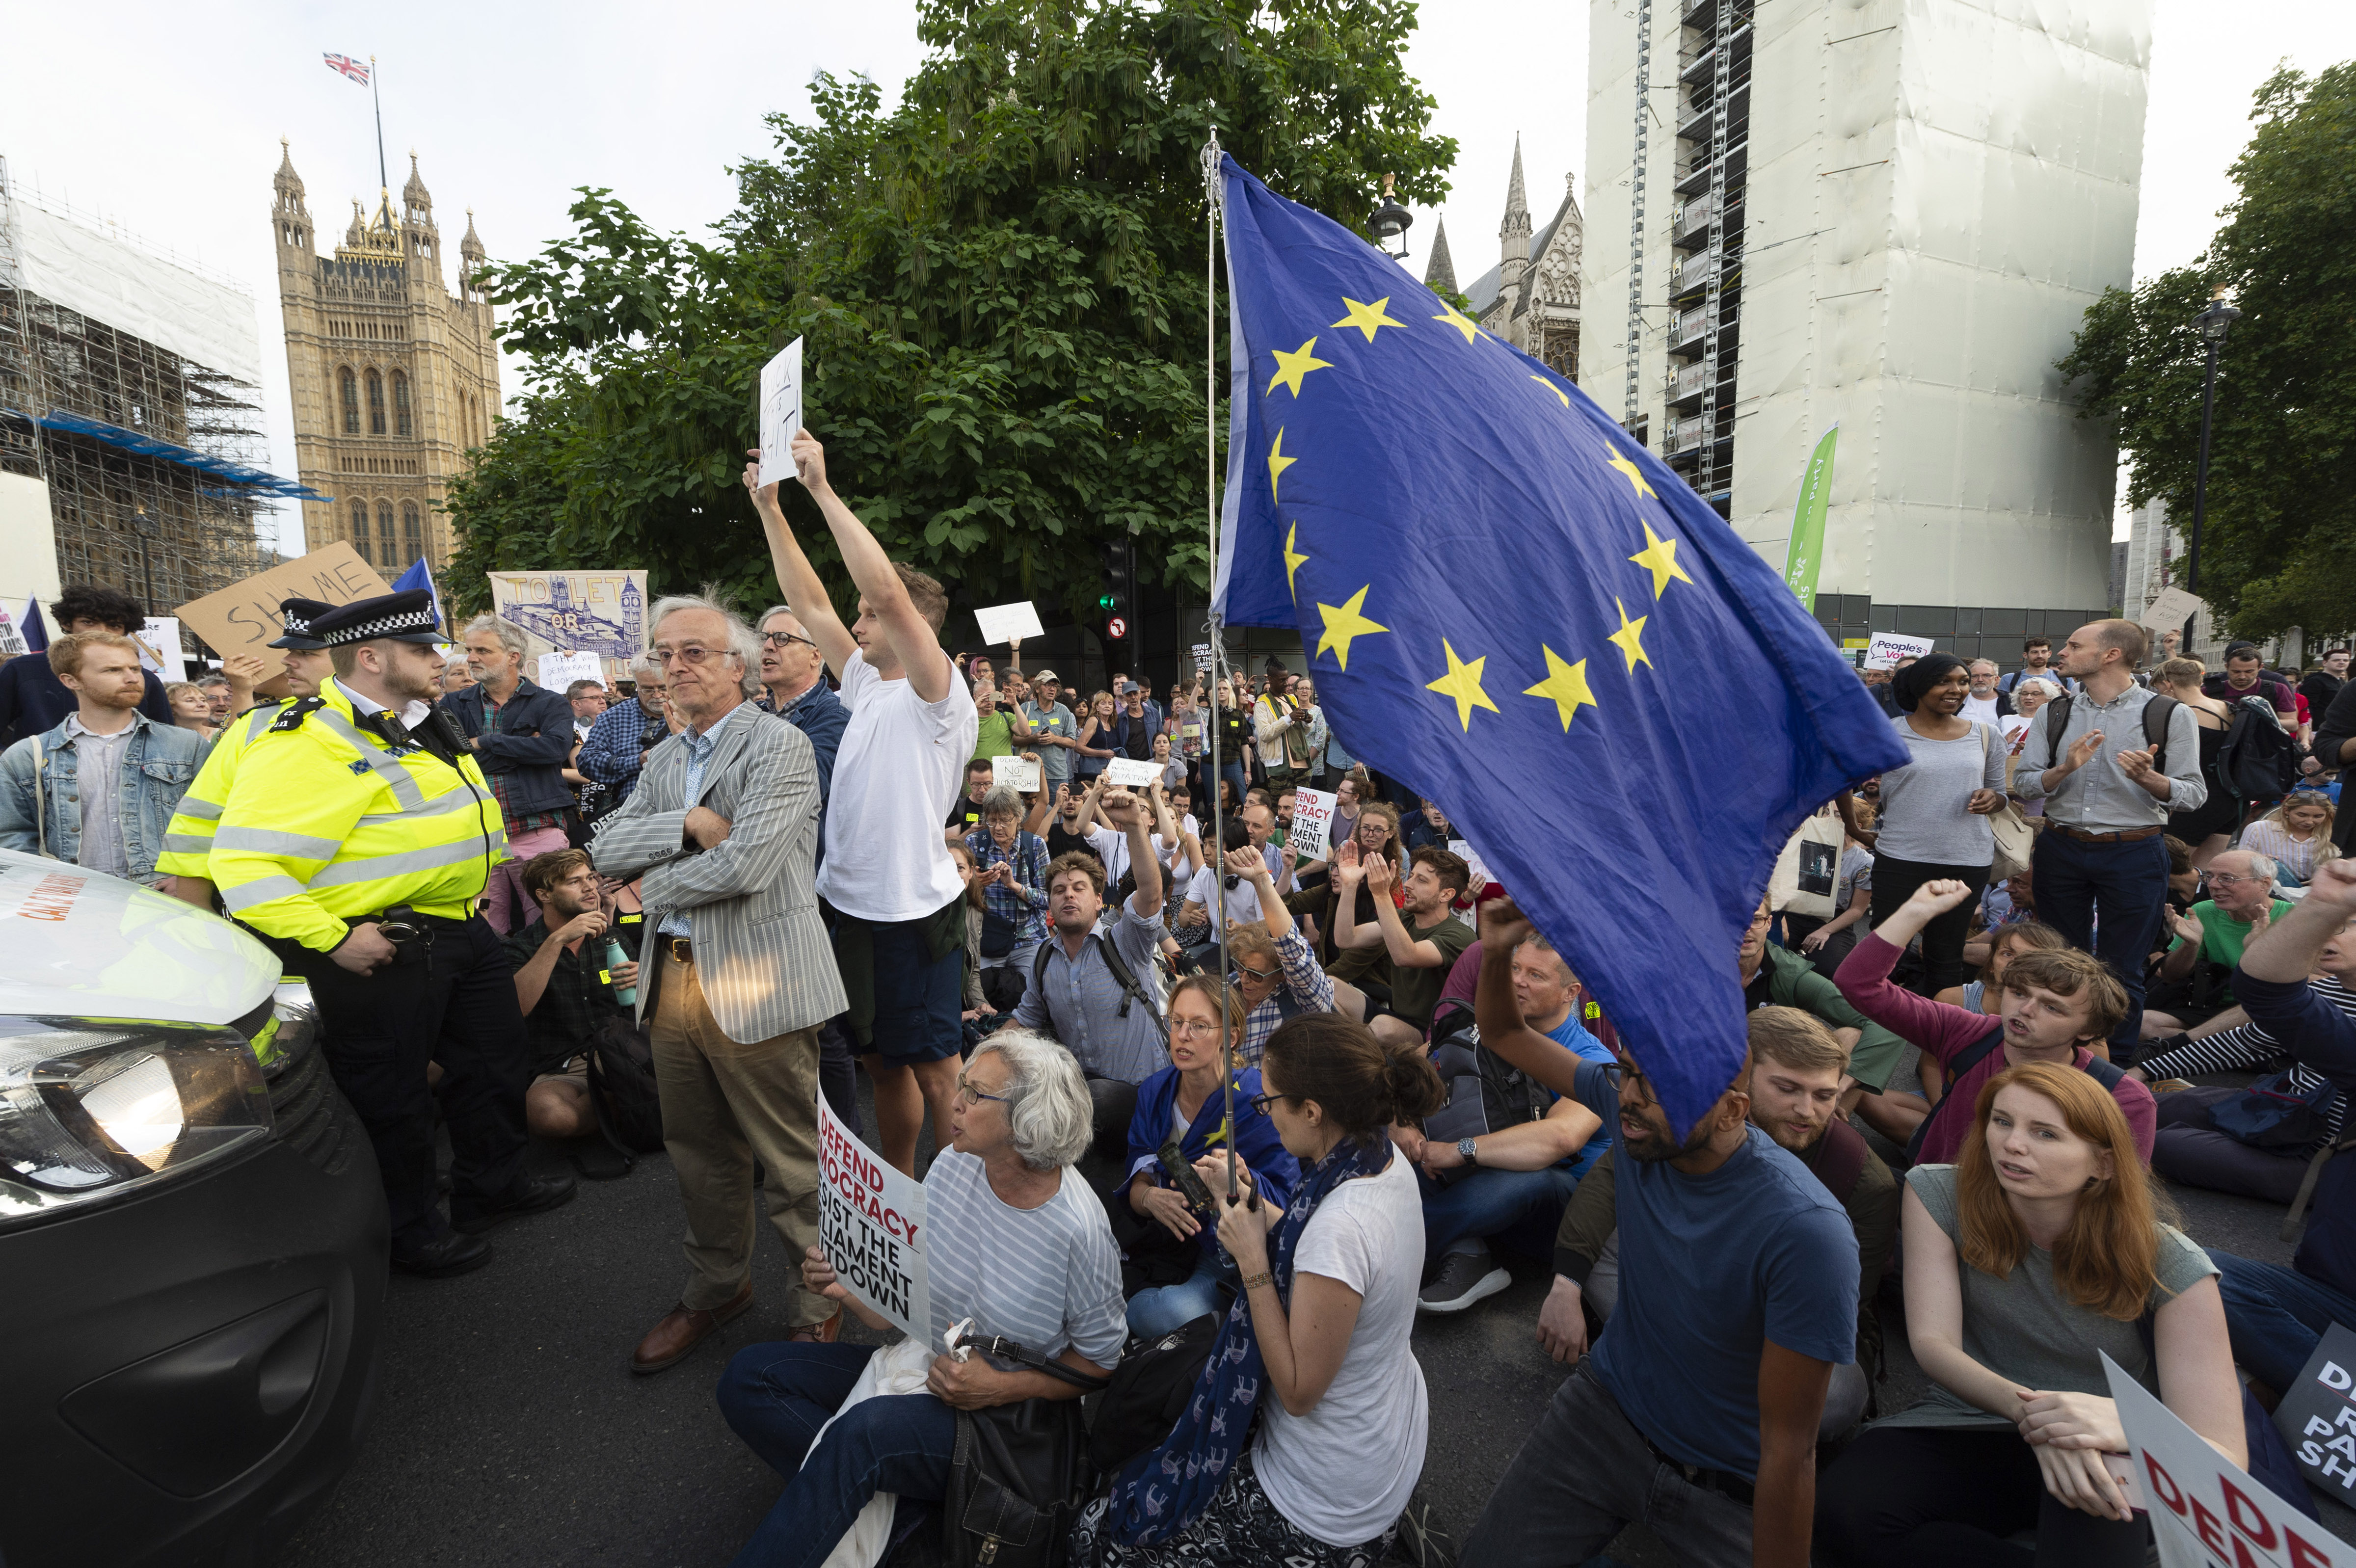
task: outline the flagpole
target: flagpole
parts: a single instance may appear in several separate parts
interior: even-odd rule
[[[1215,585],[1219,556],[1216,443],[1215,283],[1222,153],[1214,123],[1201,155],[1206,208],[1205,389],[1206,524],[1211,576]],[[1224,887],[1225,856],[1220,735],[1224,726],[1218,718],[1216,689],[1226,675],[1223,616],[1215,602],[1208,608],[1207,627],[1213,707],[1210,725],[1212,775],[1208,783],[1215,864],[1214,887]],[[1225,1124],[1227,1147],[1227,1200],[1233,1204],[1239,1197],[1234,1097],[1236,1072],[1233,1033],[1223,1010],[1221,1021]],[[1231,973],[1223,902],[1213,917],[1217,941],[1221,995],[1225,998]]]
[[[378,69],[376,57],[370,55],[369,82],[375,115],[376,135],[379,144],[380,183],[381,191],[389,199],[389,176],[382,136],[380,100],[378,85]]]

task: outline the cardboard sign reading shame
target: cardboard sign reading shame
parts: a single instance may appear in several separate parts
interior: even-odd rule
[[[802,338],[797,337],[763,367],[760,379],[758,418],[760,453],[758,481],[763,486],[794,476],[797,470],[791,453],[791,442],[802,427]]]
[[[1310,788],[1297,788],[1294,792],[1294,809],[1289,842],[1291,848],[1305,860],[1325,860],[1331,848],[1328,836],[1338,798],[1337,794]]]
[[[819,1244],[841,1281],[858,1300],[919,1341],[930,1339],[928,1286],[921,1240],[926,1223],[926,1195],[922,1185],[888,1164],[839,1119],[819,1095]]]
[[[1022,792],[1035,792],[1042,788],[1043,764],[1040,761],[1013,756],[998,756],[991,759],[993,785],[1005,785]]]
[[[339,541],[177,608],[174,614],[224,659],[241,654],[256,654],[274,667],[280,661],[266,645],[284,634],[280,602],[290,597],[305,597],[338,605],[390,593],[390,587],[348,542]]]
[[[1102,775],[1108,786],[1141,791],[1148,789],[1162,773],[1162,765],[1149,760],[1118,757],[1108,761]]]
[[[2338,1490],[2343,1500],[2356,1504],[2356,1331],[2333,1322],[2328,1328],[2294,1386],[2285,1392],[2274,1416],[2276,1424],[2308,1478],[2329,1490]]]
[[[2148,1514],[2163,1568],[2211,1568],[2227,1563],[2241,1568],[2324,1568],[2351,1562],[2350,1550],[2305,1514],[2223,1457],[2139,1382],[2104,1355],[2104,1365],[2120,1425],[2133,1450],[2127,1502]]]

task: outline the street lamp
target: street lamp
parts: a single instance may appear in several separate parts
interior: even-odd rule
[[[2218,286],[2209,305],[2193,320],[2206,344],[2203,407],[2196,469],[2196,480],[2188,544],[2186,581],[2187,592],[2199,593],[2198,566],[2212,424],[2214,387],[2220,353],[2229,331],[2243,313],[2224,301],[2224,286]],[[2188,654],[2192,651],[2195,617],[2188,617],[2182,639],[2182,651]]]
[[[1383,177],[1384,200],[1368,219],[1377,249],[1396,260],[1404,261],[1408,255],[1404,233],[1414,222],[1412,214],[1395,201],[1393,195],[1394,175],[1387,174]],[[1398,240],[1398,249],[1393,251],[1387,242],[1394,239]]]

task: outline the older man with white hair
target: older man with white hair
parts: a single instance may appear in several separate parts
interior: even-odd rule
[[[641,655],[628,667],[635,691],[632,697],[610,704],[583,740],[575,765],[581,773],[605,787],[608,811],[626,801],[635,785],[648,752],[670,733],[666,677],[659,662],[649,655]]]
[[[2229,982],[2222,977],[2213,987],[2187,987],[2201,964],[2217,965],[2229,974],[2239,965],[2246,944],[2293,906],[2274,893],[2277,867],[2270,858],[2251,850],[2225,850],[2213,858],[2205,875],[2210,897],[2193,904],[2188,912],[2168,916],[2174,940],[2159,968],[2161,989],[2154,997],[2168,1012],[2147,1008],[2141,1029],[2144,1040],[2160,1039],[2188,1029],[2236,1004]]]
[[[745,699],[758,668],[760,644],[749,626],[710,595],[675,595],[653,606],[651,652],[668,672],[669,702],[685,728],[652,752],[628,802],[601,822],[593,854],[601,875],[640,878],[649,941],[642,952],[639,1016],[649,1019],[665,1136],[687,1211],[689,1277],[676,1306],[640,1340],[632,1371],[653,1373],[679,1362],[721,1326],[751,1307],[755,1162],[765,1171],[769,1219],[796,1259],[818,1240],[817,1100],[820,1025],[843,1009],[844,995],[819,915],[813,879],[819,818],[819,773],[809,739]],[[806,1288],[795,1290],[786,1315],[793,1339],[832,1341],[840,1316],[824,1296]]]
[[[485,894],[485,916],[502,936],[520,929],[537,916],[537,902],[522,889],[522,866],[539,854],[570,847],[566,827],[575,803],[562,773],[573,759],[574,710],[564,696],[530,682],[521,673],[527,641],[519,626],[487,614],[470,623],[464,635],[466,664],[477,683],[442,699],[441,707],[457,720],[503,811],[510,859],[494,869]]]

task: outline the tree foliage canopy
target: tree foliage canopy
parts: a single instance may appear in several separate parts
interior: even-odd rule
[[[452,587],[479,596],[486,571],[644,564],[658,591],[712,580],[764,599],[768,560],[738,473],[753,440],[759,367],[795,336],[804,338],[804,420],[827,446],[830,478],[893,555],[931,570],[970,603],[1030,597],[1076,612],[1097,593],[1098,541],[1133,536],[1141,574],[1205,584],[1205,226],[1199,149],[1209,132],[1273,188],[1361,229],[1387,172],[1408,200],[1438,200],[1455,144],[1427,133],[1431,103],[1399,61],[1417,11],[1409,0],[1164,0],[1153,5],[1013,0],[926,0],[918,28],[932,54],[889,111],[873,81],[817,79],[810,123],[774,114],[775,155],[737,167],[739,201],[710,243],[653,232],[608,190],[584,189],[571,212],[576,231],[531,259],[487,269],[506,345],[526,360],[530,390],[449,496],[461,542]],[[816,508],[788,483],[787,514],[837,593],[844,581]]]
[[[2315,635],[2356,628],[2356,64],[2340,64],[2313,78],[2285,69],[2258,90],[2252,117],[2258,129],[2232,170],[2239,192],[2205,255],[2128,291],[2111,290],[2090,310],[2061,371],[2083,379],[2083,413],[2117,419],[2120,444],[2131,455],[2130,504],[2162,499],[2178,526],[2191,518],[2207,348],[2192,319],[2222,287],[2243,313],[2221,353],[2197,587],[2237,635],[2265,638],[2296,624]]]

